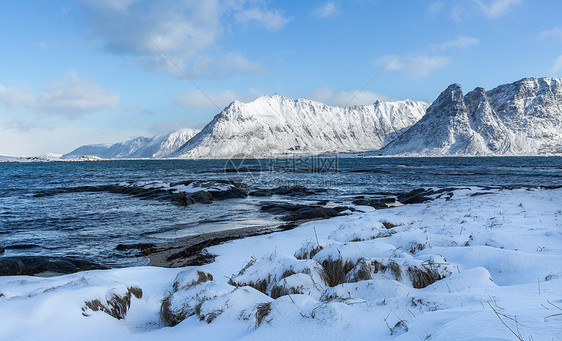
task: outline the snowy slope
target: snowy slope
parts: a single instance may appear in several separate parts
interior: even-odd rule
[[[426,115],[417,123],[385,147],[380,153],[387,155],[399,154],[422,155],[538,155],[562,153],[562,80],[550,78],[526,78],[511,84],[501,85],[494,89],[486,92],[483,88],[477,88],[464,96],[460,85],[454,84],[448,87],[428,109]]]
[[[80,147],[69,153],[62,156],[63,159],[74,159],[86,155],[96,156],[102,158],[153,158],[166,157],[184,144],[190,139],[197,134],[198,130],[188,129],[181,129],[170,133],[161,134],[151,138],[141,137],[134,138],[126,141],[113,144],[86,145]]]
[[[208,248],[209,252],[217,255],[215,262],[201,267],[174,268],[142,267],[91,271],[50,278],[23,276],[0,277],[0,339],[13,340],[178,340],[189,339],[243,340],[559,340],[562,333],[562,232],[562,213],[558,204],[562,199],[562,190],[484,190],[489,194],[477,195],[483,189],[456,190],[451,198],[379,210],[361,206],[359,211],[327,220],[309,222],[289,231],[237,240]],[[129,287],[142,291],[142,295],[129,296],[130,307],[120,310],[125,319],[118,320],[102,311],[93,311],[85,302],[118,303],[116,296],[125,297]],[[325,282],[336,273],[338,261],[349,265],[339,284]],[[440,274],[441,279],[429,281],[422,273]],[[393,228],[385,228],[384,222],[392,223]]]
[[[278,95],[261,97],[249,103],[233,102],[219,114],[196,136],[172,156],[184,158],[223,158],[241,156],[251,156],[258,157],[277,156],[292,153],[304,154],[371,150],[380,148],[393,139],[402,130],[417,122],[423,115],[429,103],[421,101],[413,101],[377,102],[373,105],[347,108],[335,107],[304,99],[294,100]]]

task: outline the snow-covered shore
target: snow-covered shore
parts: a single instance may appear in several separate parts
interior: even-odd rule
[[[433,340],[466,339],[513,340],[516,333],[526,340],[561,339],[562,333],[562,189],[546,190],[530,189],[488,190],[474,189],[460,190],[429,203],[409,205],[380,210],[360,206],[358,211],[328,220],[309,222],[289,231],[237,240],[209,248],[210,253],[218,255],[214,263],[205,266],[173,269],[146,267],[91,271],[50,278],[18,276],[0,278],[0,340],[33,339],[182,339],[190,338],[231,339],[362,339]],[[111,302],[132,302],[124,319],[119,320],[101,311],[95,311],[96,301],[109,308]],[[135,298],[139,292],[127,288],[141,288],[143,298]]]

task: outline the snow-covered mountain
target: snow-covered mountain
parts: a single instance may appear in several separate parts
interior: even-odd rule
[[[82,146],[61,157],[63,159],[75,159],[85,155],[92,156],[96,156],[102,158],[160,158],[168,156],[179,148],[199,132],[196,130],[186,128],[174,131],[170,133],[164,133],[151,138],[143,137],[137,137],[126,141],[113,144],[106,144],[88,145]]]
[[[171,156],[183,158],[222,158],[246,156],[260,157],[277,156],[295,153],[300,154],[308,154],[338,152],[354,152],[379,149],[420,119],[429,105],[427,102],[410,100],[389,102],[378,101],[372,105],[345,108],[329,106],[318,102],[304,99],[295,100],[278,95],[260,97],[249,103],[233,102],[220,113],[192,139]]]
[[[482,88],[477,88],[464,96],[460,85],[454,84],[448,87],[427,110],[426,115],[410,128],[382,149],[380,153],[384,155],[406,154],[411,155],[545,155],[562,153],[562,80],[553,78],[526,78],[513,83],[499,86],[487,92]]]

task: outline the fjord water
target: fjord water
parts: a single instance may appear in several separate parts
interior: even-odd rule
[[[263,201],[277,200],[313,203],[319,200],[329,200],[331,204],[339,205],[348,203],[357,195],[375,195],[384,192],[399,192],[421,187],[495,186],[500,185],[562,186],[562,157],[530,157],[458,158],[442,158],[337,158],[337,172],[293,172],[278,171],[256,172],[224,172],[230,163],[225,160],[125,160],[90,162],[25,163],[0,164],[0,246],[8,248],[2,256],[26,255],[73,256],[110,266],[124,266],[145,264],[147,260],[114,250],[118,244],[149,243],[159,244],[173,238],[226,229],[257,226],[272,226],[281,224],[276,218],[258,210]],[[99,192],[67,193],[44,197],[33,197],[37,192],[65,187],[115,184],[125,182],[148,181],[177,182],[189,180],[222,180],[240,181],[261,188],[289,185],[301,185],[311,188],[327,188],[327,192],[303,198],[271,197],[254,197],[216,201],[211,204],[194,204],[186,207],[176,206],[169,202],[142,199],[128,195]],[[276,160],[250,160],[251,169],[268,169]]]

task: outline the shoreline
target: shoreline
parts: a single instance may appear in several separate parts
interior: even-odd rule
[[[468,189],[475,192],[471,196],[491,194],[490,190],[539,189],[547,190],[561,188],[562,186],[538,186],[517,185],[513,186],[490,186],[444,187],[440,188],[432,187],[420,188],[404,193],[389,193],[384,197],[373,198],[367,194],[356,197],[352,206],[342,206],[334,207],[319,205],[288,204],[277,201],[267,202],[275,212],[272,214],[281,218],[279,226],[249,227],[204,233],[192,236],[176,238],[170,241],[160,244],[120,244],[115,248],[120,251],[139,250],[136,255],[131,254],[127,257],[146,257],[148,262],[144,266],[151,266],[169,268],[174,268],[205,265],[214,262],[217,255],[208,252],[208,248],[236,240],[291,230],[303,224],[349,214],[355,211],[364,212],[360,206],[377,209],[385,209],[397,206],[424,203],[428,204],[433,201],[440,198],[450,200],[456,191]],[[56,276],[96,269],[110,269],[129,268],[137,266],[113,267],[99,264],[80,258],[63,256],[59,257],[41,256],[14,256],[4,257],[0,256],[0,276],[24,275],[39,276]],[[295,210],[305,214],[295,215]]]
[[[400,333],[409,339],[422,339],[428,335],[436,339],[508,338],[509,332],[493,312],[499,311],[509,317],[517,316],[520,333],[539,339],[550,339],[562,332],[558,309],[548,303],[559,306],[562,274],[557,266],[562,259],[561,239],[562,212],[558,204],[562,196],[561,187],[537,189],[526,186],[512,189],[465,188],[433,194],[434,200],[384,209],[363,206],[363,210],[325,220],[313,220],[286,228],[282,234],[270,230],[236,231],[178,239],[154,253],[152,265],[89,271],[47,278],[23,276],[0,277],[0,303],[3,308],[0,328],[8,338],[32,338],[38,329],[54,338],[85,336],[89,338],[151,339],[185,335],[196,338],[213,336],[217,339],[298,339],[303,330],[314,332],[318,338],[384,339]],[[213,263],[175,268],[151,266],[175,254],[178,267],[189,258],[189,251],[204,250],[217,256]],[[95,307],[121,304],[118,313]],[[515,320],[505,319],[515,329]],[[228,329],[228,334],[215,334]]]

